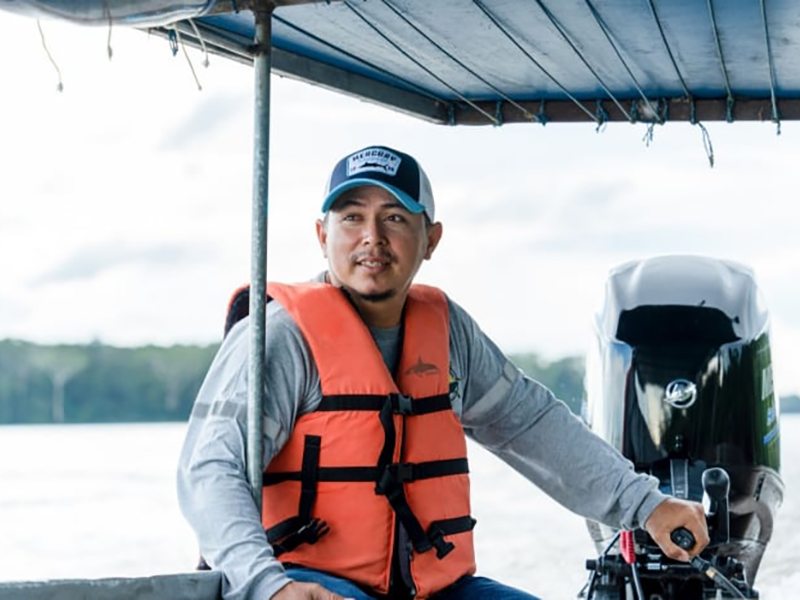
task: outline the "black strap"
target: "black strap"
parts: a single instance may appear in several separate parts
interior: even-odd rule
[[[467,459],[451,459],[421,463],[391,463],[382,469],[375,467],[318,467],[315,481],[334,482],[379,482],[379,475],[383,476],[384,472],[388,470],[392,479],[396,478],[402,482],[407,482],[451,475],[464,474],[469,472]],[[287,481],[302,481],[302,472],[264,472],[263,477],[263,486],[275,485]]]
[[[423,414],[413,406],[420,403],[420,409],[432,412],[451,408],[449,397],[444,395],[417,400],[394,394],[387,396],[327,396],[324,410],[379,410],[379,419],[384,432],[384,442],[376,467],[319,467],[320,436],[306,436],[301,472],[263,473],[263,485],[268,486],[287,481],[301,481],[301,495],[298,516],[286,520],[267,531],[268,540],[285,538],[272,546],[276,556],[305,542],[314,543],[328,531],[326,524],[316,519],[310,520],[311,509],[315,500],[319,481],[340,482],[375,481],[375,493],[386,497],[406,531],[416,551],[422,554],[435,547],[438,559],[444,558],[455,548],[454,544],[445,540],[444,536],[453,532],[470,531],[475,521],[468,516],[433,522],[427,533],[409,506],[405,493],[404,484],[415,480],[469,473],[467,458],[432,461],[420,463],[392,463],[397,433],[394,424],[394,414]]]
[[[375,480],[376,482],[381,473],[388,465],[392,463],[396,438],[396,430],[394,425],[393,410],[390,400],[387,396],[379,413],[379,420],[384,432],[384,444],[379,455],[377,466],[377,471]]]
[[[301,491],[298,515],[300,522],[304,524],[310,521],[313,505],[316,499],[320,457],[321,437],[319,436],[305,435],[304,451],[302,460],[301,483]]]
[[[431,522],[428,531],[428,535],[452,535],[467,532],[473,530],[477,522],[473,517],[469,516],[458,517],[440,520]]]
[[[465,516],[431,522],[426,535],[437,551],[437,558],[441,559],[454,549],[455,545],[451,542],[444,541],[444,536],[471,531],[476,524],[476,520],[470,516]]]
[[[414,416],[428,414],[452,409],[452,404],[448,394],[444,394],[417,399],[400,394],[393,393],[388,395],[393,413],[408,416]],[[353,395],[332,395],[324,396],[316,410],[321,412],[338,411],[381,411],[386,403],[387,395]]]
[[[326,522],[316,518],[314,518],[294,532],[291,533],[279,542],[272,543],[274,556],[278,557],[285,552],[293,550],[303,543],[314,544],[323,536],[330,532]],[[267,531],[267,538],[270,539],[270,530]]]
[[[450,459],[417,463],[393,463],[386,466],[382,471],[378,480],[378,486],[382,480],[387,478],[399,483],[403,483],[426,479],[451,475],[464,474],[469,474],[468,461],[465,457],[458,459]]]
[[[265,530],[267,536],[267,540],[273,545],[281,539],[286,537],[298,531],[300,528],[299,520],[297,516],[293,516]]]
[[[437,550],[437,557],[441,559],[454,549],[454,545],[444,540],[443,536],[433,539],[429,538],[409,505],[405,494],[404,483],[410,481],[415,474],[411,464],[392,464],[391,460],[393,455],[396,436],[393,417],[393,406],[390,398],[386,398],[379,414],[380,421],[385,433],[385,442],[378,460],[378,476],[376,480],[375,493],[386,497],[406,531],[416,551],[420,553],[426,552],[435,546]],[[468,470],[465,458],[459,468]],[[451,463],[451,461],[431,461],[435,463]],[[419,463],[416,467],[421,467],[432,463]]]
[[[304,439],[304,450],[302,460],[302,470],[297,474],[301,484],[301,490],[299,502],[298,515],[285,520],[266,530],[267,539],[273,546],[273,550],[276,557],[295,548],[303,543],[313,544],[329,531],[326,523],[318,519],[312,519],[311,514],[317,494],[317,482],[319,481],[321,436],[306,435]]]

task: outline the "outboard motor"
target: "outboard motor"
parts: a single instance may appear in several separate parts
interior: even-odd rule
[[[587,419],[591,429],[623,453],[639,471],[658,477],[662,491],[676,497],[702,502],[705,494],[711,544],[692,566],[665,558],[646,532],[618,532],[594,522],[586,523],[601,557],[586,562],[591,575],[581,597],[610,600],[632,597],[641,600],[759,597],[752,588],[762,556],[772,534],[774,514],[783,499],[783,484],[780,477],[779,404],[774,392],[767,312],[750,269],[732,262],[692,256],[668,256],[624,264],[610,272],[603,308],[596,321],[596,345],[587,356]],[[680,540],[681,531],[673,533],[673,540],[691,548],[693,540]]]

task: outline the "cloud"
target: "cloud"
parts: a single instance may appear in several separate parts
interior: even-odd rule
[[[205,94],[185,119],[179,122],[171,129],[164,133],[158,145],[158,150],[165,151],[178,151],[189,150],[201,143],[207,143],[211,134],[222,130],[224,126],[237,119],[244,113],[248,115],[251,108],[251,101],[245,94],[215,93]]]
[[[96,245],[84,247],[79,249],[56,267],[31,281],[32,287],[75,281],[92,279],[110,270],[125,266],[140,266],[148,269],[191,265],[206,260],[210,254],[208,249],[200,245],[182,246],[175,244],[162,244],[139,247],[112,242],[108,242]]]
[[[0,339],[6,337],[8,331],[12,331],[15,325],[27,317],[29,312],[29,307],[20,302],[16,299],[6,294],[0,294]]]

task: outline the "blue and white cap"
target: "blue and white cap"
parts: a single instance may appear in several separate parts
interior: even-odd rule
[[[341,160],[334,168],[326,187],[325,197],[322,207],[322,212],[327,212],[342,193],[357,186],[374,185],[382,187],[394,195],[408,211],[415,214],[424,213],[434,223],[434,203],[431,185],[428,178],[416,160],[408,154],[382,146],[371,146],[350,154]]]

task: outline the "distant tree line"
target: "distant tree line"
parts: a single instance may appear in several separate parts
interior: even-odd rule
[[[165,421],[184,420],[188,417],[196,395],[217,348],[213,346],[189,346],[122,348],[101,344],[48,346],[13,340],[0,341],[0,424]]]
[[[782,412],[791,413],[796,413],[800,412],[800,396],[796,395],[791,395],[787,396],[780,397],[780,408]]]
[[[160,421],[186,421],[205,374],[217,350],[218,345],[122,348],[96,343],[85,345],[41,345],[15,340],[0,341],[0,424],[78,423]],[[576,413],[580,414],[584,396],[584,365],[581,357],[568,357],[549,363],[534,353],[510,354],[511,360],[523,371],[549,388]],[[800,413],[800,396],[789,396],[781,399],[782,411]]]
[[[584,359],[580,357],[566,357],[553,362],[545,361],[535,353],[509,354],[512,362],[526,374],[544,385],[552,391],[556,397],[565,402],[572,412],[578,415],[582,414],[582,406],[585,394],[584,387]]]

